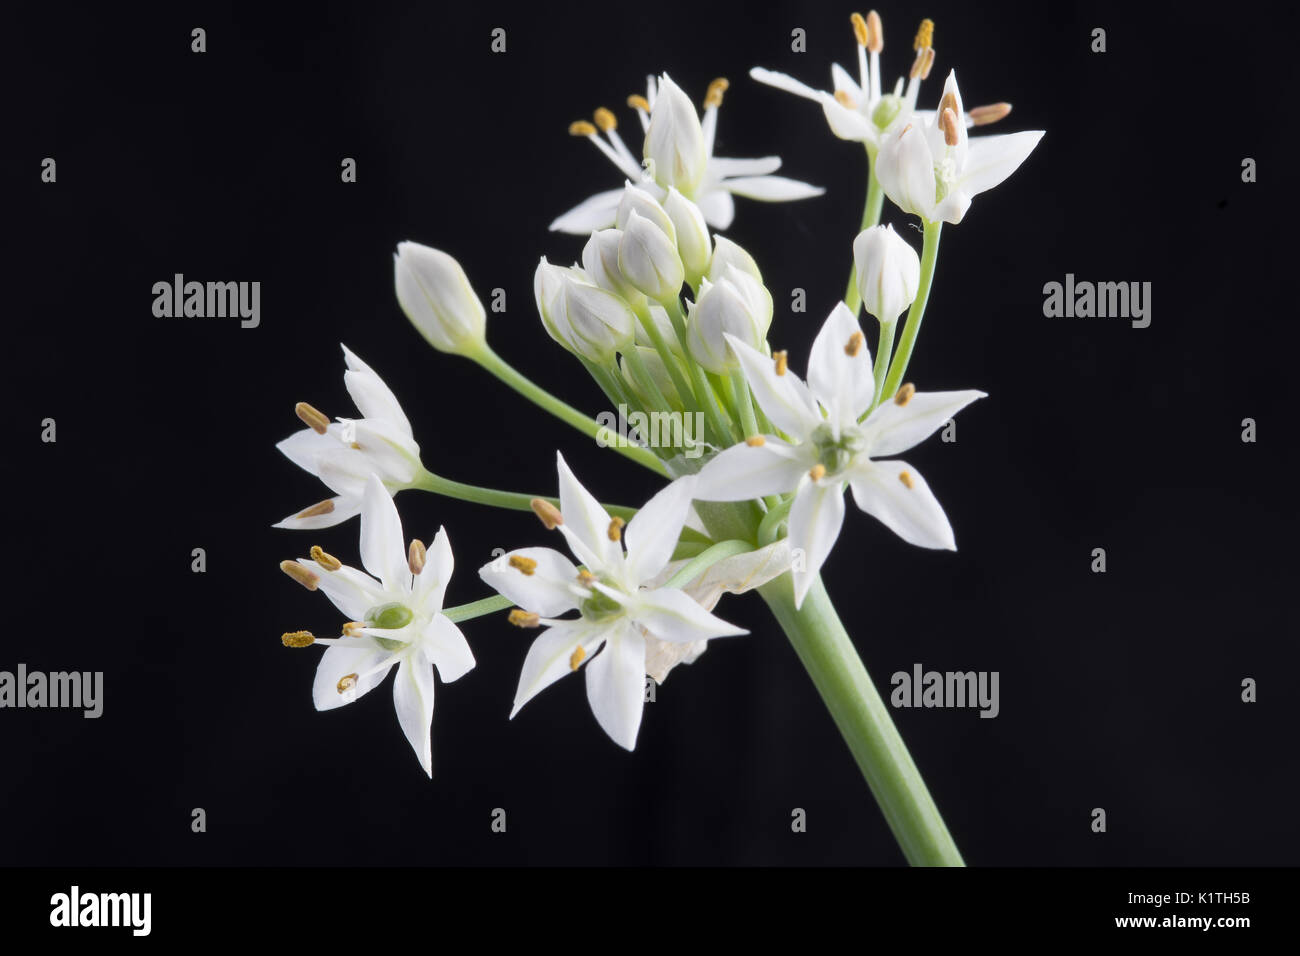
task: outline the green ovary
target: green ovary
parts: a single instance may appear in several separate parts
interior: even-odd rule
[[[367,626],[388,630],[398,630],[410,624],[415,616],[411,609],[397,602],[393,602],[371,608],[365,615],[364,622]],[[391,638],[375,637],[374,640],[382,647],[392,652],[405,646],[405,642]]]
[[[818,453],[818,462],[824,466],[829,475],[834,475],[844,470],[863,446],[861,434],[857,429],[847,428],[842,431],[838,439],[834,437],[833,429],[824,423],[814,430],[811,440]]]

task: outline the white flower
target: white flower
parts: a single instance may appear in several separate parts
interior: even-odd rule
[[[857,286],[866,310],[883,324],[892,322],[916,299],[920,278],[920,262],[915,250],[904,240],[896,234],[891,226],[874,226],[860,233],[853,244]]]
[[[860,509],[873,515],[907,542],[924,547],[955,549],[953,533],[946,516],[921,475],[905,461],[873,459],[906,451],[930,435],[961,409],[985,393],[974,391],[919,393],[907,386],[859,423],[872,401],[874,389],[871,358],[857,319],[842,302],[831,313],[814,342],[806,384],[777,362],[734,338],[730,342],[758,402],[774,425],[792,439],[766,435],[761,443],[741,443],[722,452],[702,468],[694,494],[701,500],[737,501],[794,491],[788,522],[790,545],[803,551],[804,562],[794,570],[796,600],[800,605],[838,536],[844,514],[843,491],[847,482]]]
[[[696,281],[708,270],[713,251],[706,222],[702,212],[696,204],[687,199],[675,188],[670,188],[663,205],[675,228],[677,248],[688,278]]]
[[[612,365],[616,351],[623,351],[633,343],[636,324],[636,317],[622,298],[592,283],[583,271],[574,267],[562,268],[551,265],[543,258],[539,264],[534,284],[539,310],[545,327],[552,338],[572,353],[604,366]]]
[[[697,301],[688,305],[687,344],[692,357],[705,369],[716,374],[724,374],[736,368],[736,361],[728,343],[728,337],[734,337],[755,349],[762,350],[773,315],[773,305],[770,292],[749,274],[728,264],[723,275],[713,282],[706,278],[702,280]]]
[[[313,529],[336,525],[359,513],[368,478],[375,473],[390,495],[412,486],[423,469],[411,426],[394,394],[374,371],[346,347],[342,345],[348,369],[344,376],[345,386],[363,417],[359,419],[339,419],[332,424],[324,414],[301,402],[297,413],[309,426],[277,444],[277,448],[300,467],[321,479],[336,495],[273,525],[280,528]]]
[[[300,559],[293,576],[322,591],[349,620],[338,639],[296,639],[299,635],[285,635],[284,642],[291,646],[319,643],[330,645],[318,664],[312,694],[317,710],[329,710],[351,703],[381,683],[393,665],[399,665],[392,690],[399,723],[427,775],[432,776],[431,727],[434,703],[434,667],[444,682],[453,682],[475,667],[475,660],[461,631],[442,612],[445,591],[453,569],[453,556],[445,530],[440,529],[428,551],[415,542],[407,549],[396,507],[377,475],[366,483],[361,518],[360,551],[366,573],[343,564],[314,548],[315,559]]]
[[[618,256],[619,270],[632,286],[656,302],[676,301],[685,278],[684,267],[673,239],[652,221],[633,211],[623,228],[619,243]]]
[[[970,139],[963,124],[955,120],[963,111],[954,71],[949,73],[938,113],[926,123],[914,122],[888,137],[880,150],[876,172],[885,194],[903,210],[919,216],[926,222],[960,223],[970,205],[972,197],[1001,183],[1019,167],[1042,137],[1044,131],[1030,131]]]
[[[511,619],[526,626],[546,625],[547,629],[532,645],[524,663],[511,717],[540,691],[588,661],[586,679],[588,699],[598,723],[615,742],[629,750],[634,748],[643,710],[647,648],[643,630],[661,640],[684,643],[747,633],[713,616],[680,589],[642,588],[668,564],[691,505],[694,477],[679,479],[656,494],[624,529],[575,478],[561,456],[557,455],[562,522],[559,526],[583,571],[557,551],[547,548],[518,549],[480,569],[482,579],[525,611]],[[562,620],[555,617],[576,608],[580,615]]]
[[[454,354],[470,354],[483,347],[485,334],[485,311],[459,263],[447,253],[413,242],[400,242],[394,255],[394,274],[396,294],[401,308],[415,326],[431,345],[441,351]]]
[[[713,80],[706,97],[703,121],[695,117],[693,106],[665,74],[660,81],[647,76],[647,95],[629,97],[647,134],[644,152],[654,169],[643,171],[641,163],[619,136],[615,116],[604,108],[595,111],[595,123],[580,120],[571,125],[570,132],[591,140],[626,178],[635,182],[650,174],[642,184],[662,201],[669,186],[675,186],[684,196],[697,204],[709,225],[724,231],[734,219],[733,194],[758,200],[778,202],[808,198],[822,194],[824,189],[773,174],[781,167],[781,158],[773,156],[756,159],[732,159],[713,156],[718,109],[728,84],[724,79]],[[621,189],[597,193],[556,219],[550,229],[582,235],[615,225],[615,212],[623,194]],[[703,172],[698,171],[701,144],[704,158]],[[654,125],[654,144],[649,136]],[[662,121],[654,124],[656,112]]]

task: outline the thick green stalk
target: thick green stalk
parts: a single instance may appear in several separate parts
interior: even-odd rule
[[[503,596],[497,595],[474,602],[445,609],[441,613],[453,623],[472,619],[513,606],[513,602]]]
[[[897,326],[897,319],[881,326],[880,337],[878,341],[878,347],[873,369],[874,391],[871,408],[875,408],[880,402],[893,347]]]
[[[868,152],[868,188],[859,232],[873,227],[879,223],[883,207],[884,194],[875,173],[875,163]],[[858,288],[855,262],[852,266],[844,300],[849,309],[856,315],[861,305],[861,296]]]
[[[688,412],[700,411],[691,386],[683,375],[675,357],[657,324],[655,323],[647,305],[636,312],[638,319],[664,365]]]
[[[688,584],[714,564],[724,559],[754,550],[752,542],[741,540],[727,540],[711,546],[693,558],[682,568],[677,571],[662,587],[669,588],[681,588]]]
[[[460,500],[511,510],[532,511],[531,502],[534,498],[539,498],[559,507],[558,498],[497,490],[454,481],[434,474],[426,470],[415,478],[413,487]],[[630,520],[636,513],[636,508],[605,504],[603,506],[610,515]]]
[[[917,296],[909,309],[904,329],[882,390],[876,403],[885,401],[895,395],[905,373],[915,344],[928,299],[936,266],[942,221],[931,223],[925,223],[919,287]]]
[[[965,865],[886,707],[843,626],[819,578],[814,581],[800,609],[796,609],[791,575],[787,573],[759,589],[787,636],[821,696],[869,786],[905,856],[911,865],[958,866]]]

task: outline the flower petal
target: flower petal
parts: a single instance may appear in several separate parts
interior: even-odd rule
[[[861,103],[865,97],[862,89],[847,71],[837,63],[832,63],[831,70],[834,91],[848,93],[855,103]]]
[[[565,556],[550,548],[533,547],[514,550],[493,560],[479,570],[480,579],[520,607],[546,617],[554,617],[576,607],[580,599],[577,586],[578,570]],[[509,563],[513,556],[537,562],[530,575]]]
[[[607,636],[604,649],[586,667],[586,686],[589,703],[599,724],[616,743],[628,750],[634,749],[643,709],[645,689],[645,642],[641,634],[625,620],[621,620]]]
[[[629,606],[629,613],[633,620],[661,640],[677,643],[689,643],[718,637],[740,635],[748,632],[718,618],[705,609],[684,591],[674,588],[662,588],[641,592],[634,597],[634,603]]]
[[[903,460],[867,461],[856,468],[850,482],[855,501],[860,509],[874,516],[908,543],[922,547],[955,550],[955,541],[952,529],[942,508],[921,475]]]
[[[708,190],[696,198],[696,203],[709,225],[719,230],[727,230],[733,221],[735,212],[734,201],[730,193],[722,188]]]
[[[831,426],[838,428],[856,424],[858,417],[870,407],[874,391],[872,359],[857,317],[841,301],[831,312],[815,339],[810,356],[808,372],[808,384],[815,396],[827,410]],[[853,355],[849,354],[850,343],[855,337],[860,344]]]
[[[585,236],[596,230],[613,227],[616,211],[623,192],[621,188],[595,194],[555,219],[549,226],[550,230]]]
[[[827,121],[834,135],[844,140],[877,144],[881,135],[877,127],[866,117],[855,109],[846,108],[832,96],[824,95],[820,100]]]
[[[622,549],[620,543],[611,539],[609,535],[611,517],[599,502],[575,477],[560,453],[557,452],[557,468],[559,476],[561,511],[564,523],[559,526],[579,560],[595,573],[603,569],[620,567],[622,562]]]
[[[690,508],[697,476],[687,476],[675,480],[652,497],[629,522],[624,532],[626,551],[624,567],[627,587],[635,588],[661,570],[671,558]]]
[[[970,139],[965,163],[960,172],[958,183],[964,193],[973,196],[992,188],[1006,179],[1021,165],[1044,135],[1044,131],[1023,131],[1017,133],[982,136]]]
[[[908,450],[927,438],[968,405],[987,394],[977,390],[915,392],[907,403],[901,406],[888,398],[864,422],[863,431],[866,442],[866,454],[871,457],[884,457]]]
[[[394,704],[400,726],[428,776],[432,777],[431,748],[431,724],[433,715],[435,687],[432,664],[422,651],[418,651],[402,661],[395,679],[393,688]]]
[[[368,610],[386,602],[383,588],[378,582],[360,570],[345,565],[333,571],[328,571],[312,559],[299,559],[298,563],[309,569],[318,576],[317,587],[345,617],[352,621],[362,621]]]
[[[579,618],[571,621],[560,622],[548,628],[532,644],[525,658],[510,717],[514,717],[524,705],[541,691],[559,679],[575,670],[574,661],[575,656],[579,664],[593,655],[605,641],[609,626]],[[582,656],[575,655],[578,648],[583,650]]]
[[[475,667],[476,661],[462,631],[444,615],[438,614],[433,617],[422,636],[424,653],[437,669],[443,683],[453,682]]]
[[[367,483],[362,502],[360,548],[363,566],[382,582],[387,592],[404,591],[410,575],[400,519],[392,498],[378,477],[371,475]]]
[[[762,176],[769,175],[777,171],[782,166],[782,160],[778,155],[758,158],[736,158],[714,157],[710,160],[709,168],[710,174],[721,178],[731,176]]]
[[[397,427],[407,439],[412,438],[412,431],[408,420],[394,394],[374,370],[356,356],[347,346],[342,345],[349,371],[344,374],[345,386],[363,417],[387,422]]]
[[[433,614],[441,611],[445,597],[445,592],[454,568],[454,558],[445,528],[441,527],[426,550],[424,566],[419,575],[415,576],[413,584],[413,600],[416,607],[423,614]]]
[[[759,67],[755,67],[750,70],[750,77],[757,81],[807,99],[818,101],[824,95],[822,91],[816,90],[787,74]]]
[[[788,537],[792,548],[801,549],[803,561],[795,560],[793,574],[796,602],[798,608],[834,545],[840,531],[844,515],[843,491],[839,480],[827,478],[817,482],[807,478],[797,493],[790,509]]]
[[[370,647],[351,647],[345,644],[334,644],[327,647],[318,664],[313,685],[313,699],[317,710],[326,711],[351,703],[371,690],[383,681],[392,665],[399,658],[390,651],[374,649]],[[340,681],[355,674],[356,685],[345,691],[339,691]]]
[[[775,437],[768,437],[764,444],[756,447],[741,443],[724,450],[707,462],[698,474],[694,495],[701,501],[743,501],[771,494],[791,492],[798,486],[800,479],[815,463],[815,450],[808,445],[791,445]]]
[[[813,186],[807,183],[780,176],[766,175],[768,176],[730,178],[722,181],[719,186],[734,194],[757,200],[776,202],[797,200],[819,196],[825,192],[824,188]]]
[[[300,512],[289,516],[274,524],[272,527],[295,530],[312,530],[336,526],[361,512],[361,501],[359,497],[339,495],[331,498],[332,508],[329,512],[302,517]]]
[[[807,386],[788,370],[783,374],[777,375],[774,360],[729,334],[727,339],[742,367],[744,376],[760,406],[775,426],[792,437],[806,437],[822,420],[814,399]]]

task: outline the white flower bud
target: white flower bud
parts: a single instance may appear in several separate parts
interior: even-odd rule
[[[635,288],[657,302],[676,301],[685,278],[683,266],[675,245],[671,238],[649,220],[642,217],[635,211],[630,214],[620,241],[618,259],[620,271]]]
[[[559,270],[553,275],[559,289],[548,304],[543,318],[552,337],[578,356],[604,366],[612,365],[615,359],[614,353],[632,347],[637,319],[626,303],[616,295],[589,282],[579,269]],[[544,291],[551,280],[546,278],[542,283]]]
[[[889,226],[876,226],[860,233],[854,241],[853,246],[857,285],[866,311],[885,324],[892,322],[916,299],[920,278],[920,261],[914,249]]]
[[[708,159],[708,152],[699,117],[690,99],[665,73],[660,79],[645,138],[643,157],[654,162],[653,173],[657,182],[664,187],[675,186],[685,195],[692,196],[703,179]]]
[[[618,249],[622,234],[621,230],[612,228],[593,232],[583,250],[582,256],[583,270],[596,285],[621,297],[635,310],[645,305],[645,296],[627,281],[618,266]]]
[[[728,266],[733,266],[752,277],[762,285],[763,280],[761,273],[755,261],[749,253],[736,243],[721,234],[714,234],[715,243],[707,275],[711,281],[716,283],[724,277]]]
[[[451,354],[471,354],[483,346],[485,337],[485,310],[459,263],[447,253],[407,240],[399,244],[394,255],[394,275],[396,295],[401,308],[417,329],[434,348]]]
[[[545,329],[552,339],[571,351],[569,344],[561,334],[554,320],[554,305],[562,286],[562,279],[566,269],[551,264],[542,256],[534,276],[534,291],[537,308]]]
[[[725,337],[729,333],[757,350],[763,351],[772,316],[771,294],[751,276],[734,267],[728,267],[724,277],[715,283],[703,279],[698,301],[691,307],[687,330],[687,345],[692,356],[704,369],[717,374],[726,373],[737,367],[737,361]]]
[[[676,228],[672,219],[657,198],[644,188],[626,182],[615,216],[615,227],[621,230],[625,229],[633,212],[650,221],[668,236],[673,243],[677,242]]]
[[[712,254],[712,248],[707,224],[702,212],[695,203],[687,199],[674,187],[670,187],[663,207],[675,226],[677,249],[687,275],[694,282],[708,270]]]

